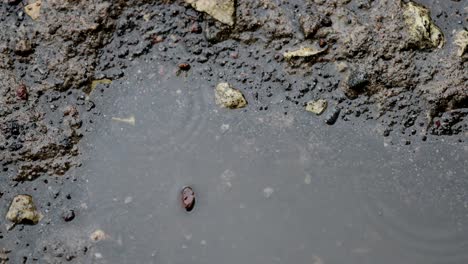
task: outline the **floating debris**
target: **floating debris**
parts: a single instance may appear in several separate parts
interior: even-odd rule
[[[188,212],[192,211],[195,205],[195,194],[192,188],[188,186],[186,187],[184,187],[181,192],[181,197],[182,205],[185,209]]]
[[[112,120],[115,121],[129,124],[133,126],[135,126],[136,123],[135,118],[134,116],[130,116],[129,118],[124,118],[112,117]]]
[[[14,197],[6,216],[6,219],[16,224],[36,224],[43,218],[42,214],[38,212],[34,203],[32,196],[28,195],[18,195]]]
[[[307,47],[302,47],[300,49],[288,52],[284,52],[283,55],[286,60],[290,60],[294,58],[301,57],[310,57],[321,53],[325,51],[326,49],[319,49]]]
[[[124,204],[128,204],[132,202],[133,200],[134,199],[130,196],[127,196],[124,200]]]
[[[312,178],[310,174],[307,174],[305,177],[304,182],[306,185],[310,185],[312,181]]]
[[[242,93],[238,90],[232,87],[230,84],[226,83],[220,83],[216,86],[215,91],[215,95],[216,103],[227,108],[234,109],[242,108],[246,106],[247,102],[244,97]]]
[[[263,193],[265,197],[266,198],[270,198],[274,192],[274,189],[270,187],[266,187],[263,191]]]
[[[31,19],[36,20],[39,18],[41,6],[42,6],[41,0],[39,0],[35,2],[25,6],[24,11],[25,9],[25,13],[31,17]]]
[[[235,10],[235,4],[234,0],[185,0],[185,2],[191,4],[193,8],[198,11],[207,13],[215,19],[221,22],[230,26],[234,26]]]
[[[316,114],[317,115],[321,115],[326,109],[328,105],[327,101],[323,99],[318,99],[320,100],[313,101],[309,101],[306,106],[306,111],[308,111]]]
[[[432,20],[430,16],[430,10],[421,5],[417,4],[413,2],[408,2],[407,4],[403,4],[404,11],[403,12],[407,26],[411,45],[421,49],[432,48],[439,48],[443,47],[445,41],[444,36],[442,32],[435,24]]]
[[[314,255],[313,258],[313,260],[312,264],[324,264],[324,261],[319,257]]]
[[[104,240],[108,238],[108,236],[103,230],[97,229],[97,230],[93,232],[90,236],[90,238],[91,240],[96,242]]]

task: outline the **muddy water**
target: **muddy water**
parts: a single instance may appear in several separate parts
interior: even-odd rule
[[[96,130],[82,142],[86,160],[80,170],[88,179],[89,199],[85,218],[86,233],[100,228],[108,234],[108,239],[93,246],[88,255],[91,263],[337,263],[466,263],[468,259],[468,178],[467,145],[452,145],[445,143],[442,138],[435,142],[416,142],[404,147],[397,139],[383,138],[377,133],[378,127],[371,123],[353,125],[339,121],[333,126],[326,126],[322,120],[298,108],[287,111],[273,103],[268,111],[219,109],[214,102],[213,89],[215,84],[189,72],[175,76],[173,66],[143,60],[134,62],[123,79],[116,81],[101,94],[99,87],[91,96],[96,104],[108,106],[94,119]],[[179,197],[180,189],[187,185],[191,185],[198,196],[194,212],[187,213],[182,209]]]

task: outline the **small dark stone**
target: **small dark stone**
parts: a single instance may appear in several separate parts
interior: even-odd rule
[[[335,108],[326,116],[325,120],[326,124],[331,125],[335,124],[335,123],[338,118],[340,114],[341,110],[340,108]]]
[[[21,1],[19,0],[5,0],[5,2],[11,5],[17,4]]]
[[[62,218],[63,218],[65,222],[69,222],[73,220],[75,217],[75,215],[74,210],[68,210],[63,213]]]
[[[389,131],[388,129],[384,131],[383,135],[384,137],[388,137],[390,134],[390,129]]]

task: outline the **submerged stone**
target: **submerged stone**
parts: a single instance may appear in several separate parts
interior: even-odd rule
[[[407,4],[403,4],[403,13],[407,27],[410,38],[410,45],[420,49],[433,48],[441,48],[445,43],[444,36],[442,32],[435,24],[432,20],[430,16],[430,11],[423,6],[412,2],[408,2]]]
[[[327,101],[323,99],[318,99],[320,100],[313,101],[309,101],[306,106],[306,111],[308,111],[316,114],[317,115],[321,115],[326,109],[328,105]]]
[[[91,240],[96,242],[107,239],[108,235],[102,230],[98,229],[94,231],[90,236],[90,238]]]
[[[43,218],[42,214],[38,212],[31,196],[29,195],[18,195],[14,197],[6,216],[6,219],[16,224],[25,223],[36,224]]]
[[[220,83],[216,86],[215,91],[215,99],[217,104],[227,108],[234,109],[242,108],[246,106],[247,102],[244,97],[242,93],[238,90],[232,87],[230,84],[226,83]]]
[[[198,11],[207,13],[215,19],[225,24],[232,26],[234,25],[235,11],[235,4],[234,0],[185,0],[185,2],[191,4],[193,8]]]

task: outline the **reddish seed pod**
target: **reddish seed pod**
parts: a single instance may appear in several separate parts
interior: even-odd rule
[[[192,211],[195,205],[195,194],[192,188],[188,186],[186,187],[184,187],[181,192],[181,197],[182,205],[185,209],[188,212]]]
[[[26,86],[24,84],[21,84],[17,87],[16,91],[16,95],[19,99],[23,100],[27,100],[28,98],[28,92]]]
[[[179,69],[185,71],[191,70],[189,69],[191,68],[190,64],[186,63],[182,63],[178,65]]]

